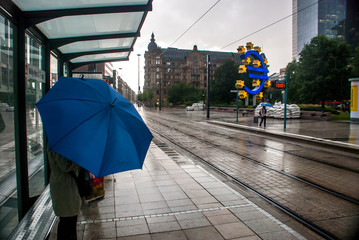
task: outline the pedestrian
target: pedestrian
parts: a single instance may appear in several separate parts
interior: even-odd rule
[[[261,118],[261,120],[259,125],[261,128],[261,126],[264,121],[264,128],[266,128],[266,107],[264,106],[263,105],[261,110],[260,110],[259,114]]]
[[[76,228],[77,222],[77,217],[81,207],[81,200],[76,181],[72,175],[72,171],[77,177],[79,172],[80,168],[77,164],[54,152],[48,149],[48,159],[50,167],[50,189],[53,207],[55,215],[59,217],[59,222],[57,230],[57,239],[60,240],[66,239],[67,240],[77,240],[77,232]]]

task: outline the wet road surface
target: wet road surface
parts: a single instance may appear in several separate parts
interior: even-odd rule
[[[206,112],[187,112],[183,110],[163,111],[153,111],[148,110],[140,112],[153,133],[167,140],[194,158],[207,162],[246,185],[307,220],[314,225],[341,239],[353,237],[358,228],[359,216],[359,163],[357,155],[326,148],[315,147],[308,144],[300,144],[295,141],[272,139],[268,137],[209,124],[206,120]],[[211,117],[220,119],[221,113],[214,113]]]

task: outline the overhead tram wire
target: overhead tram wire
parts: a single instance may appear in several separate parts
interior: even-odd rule
[[[209,12],[222,0],[219,0],[216,2],[203,14],[188,28],[171,44],[170,45],[169,47],[173,46],[179,39],[183,37],[183,35],[184,35],[195,25]],[[163,52],[160,54],[163,55],[168,49],[168,48]]]
[[[301,9],[296,12],[289,15],[270,24],[260,29],[237,40],[221,48],[222,49],[224,49],[242,40],[259,32],[276,24],[294,15],[299,13],[300,12],[317,4],[320,4],[318,3],[324,0],[318,0],[318,1]]]

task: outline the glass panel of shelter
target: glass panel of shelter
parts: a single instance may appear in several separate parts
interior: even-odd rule
[[[42,193],[45,187],[44,160],[43,151],[44,153],[43,138],[43,129],[41,119],[38,111],[35,105],[36,102],[40,100],[43,95],[43,92],[45,80],[44,61],[44,48],[34,39],[26,34],[25,43],[26,75],[26,113],[27,135],[27,146],[28,168],[29,190],[30,198],[38,196]]]
[[[14,120],[15,116],[14,111],[15,98],[14,93],[14,38],[15,26],[7,19],[0,15],[0,97],[0,177],[0,239],[6,239],[11,232],[16,226],[18,222],[18,216],[16,188],[15,153],[15,131]]]

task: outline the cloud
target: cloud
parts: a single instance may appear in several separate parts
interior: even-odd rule
[[[189,0],[153,0],[153,10],[149,12],[141,31],[141,36],[137,40],[129,61],[115,64],[116,68],[121,67],[120,74],[133,90],[138,90],[138,59],[137,54],[141,54],[140,68],[141,86],[141,91],[143,86],[144,64],[143,56],[146,50],[153,31],[157,45],[163,48],[172,47],[184,49],[192,49],[193,45],[197,45],[200,50],[207,50],[235,52],[238,45],[245,45],[245,43],[250,41],[256,45],[260,46],[267,57],[270,65],[270,73],[278,72],[280,68],[285,67],[291,60],[291,17],[285,20],[223,49],[227,45],[236,41],[292,13],[291,1],[285,0],[268,1],[266,0],[250,1],[238,0],[222,0],[182,37],[172,46],[170,45],[208,10],[212,6],[219,0],[203,0],[199,1]]]

